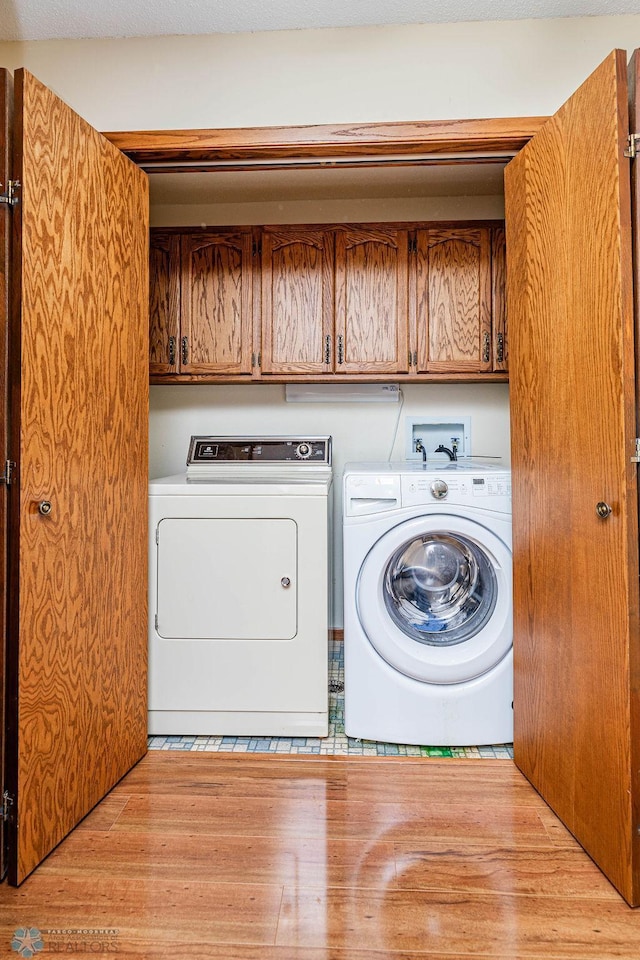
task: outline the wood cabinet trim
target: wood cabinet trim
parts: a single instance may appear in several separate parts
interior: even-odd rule
[[[520,150],[543,125],[547,117],[517,117],[435,121],[287,126],[178,130],[120,131],[107,132],[103,135],[139,165],[166,162],[192,164],[197,162],[259,160],[269,161],[286,160],[294,167],[296,159],[335,157],[348,159],[366,156],[384,159],[400,153],[409,157],[424,154],[440,156],[443,163],[446,154],[470,154],[480,152],[496,154],[513,154]]]

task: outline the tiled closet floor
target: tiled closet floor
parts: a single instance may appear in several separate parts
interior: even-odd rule
[[[288,754],[351,755],[377,756],[382,755],[501,758],[508,759],[513,757],[512,744],[465,747],[442,747],[402,745],[355,739],[346,736],[344,732],[344,675],[343,642],[331,640],[329,644],[329,736],[324,738],[283,737],[187,736],[149,736],[148,745],[151,750],[167,750]]]

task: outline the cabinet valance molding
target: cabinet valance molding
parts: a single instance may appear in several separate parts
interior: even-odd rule
[[[243,162],[272,164],[281,160],[283,165],[296,167],[296,160],[307,166],[309,160],[356,160],[369,157],[384,161],[406,156],[417,163],[419,157],[433,157],[440,162],[446,162],[447,156],[463,155],[468,159],[489,154],[512,155],[518,152],[542,126],[547,117],[518,117],[406,122],[311,125],[211,129],[106,132],[104,136],[144,169],[179,171],[180,165],[192,169],[200,164],[221,162],[241,170]]]

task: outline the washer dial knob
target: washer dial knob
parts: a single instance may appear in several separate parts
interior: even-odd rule
[[[304,442],[300,442],[297,446],[295,450],[295,454],[298,459],[306,460],[311,456],[312,452],[312,447],[310,443]]]
[[[432,482],[430,486],[430,490],[434,498],[438,499],[442,499],[446,497],[448,492],[448,484],[444,480],[438,479]]]

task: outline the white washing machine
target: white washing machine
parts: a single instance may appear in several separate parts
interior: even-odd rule
[[[511,475],[504,467],[467,460],[449,463],[347,464],[344,476],[344,579],[345,731],[351,737],[398,743],[436,745],[473,745],[511,742],[513,733]]]
[[[300,438],[192,437],[185,474],[153,480],[149,487],[150,531],[150,564],[149,731],[153,734],[326,736],[328,732],[328,646],[330,493],[332,478],[330,437]]]

